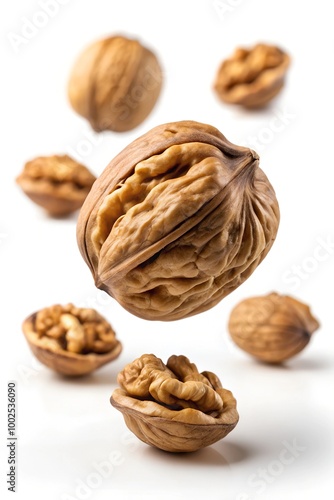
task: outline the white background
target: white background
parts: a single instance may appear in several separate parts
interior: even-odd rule
[[[1,206],[0,233],[1,293],[1,493],[7,494],[4,476],[8,469],[6,443],[6,389],[8,380],[17,380],[18,440],[17,499],[152,499],[202,497],[230,500],[281,500],[327,498],[334,494],[333,467],[333,277],[334,263],[332,122],[333,110],[333,81],[330,71],[333,61],[333,27],[329,1],[251,0],[180,0],[64,1],[56,14],[15,50],[13,35],[20,35],[26,19],[35,21],[41,8],[38,0],[1,3]],[[214,125],[234,143],[247,146],[255,136],[263,168],[275,188],[281,210],[281,223],[277,239],[269,255],[246,283],[210,311],[175,323],[148,322],[130,315],[106,295],[96,290],[91,276],[78,251],[75,236],[77,214],[67,220],[51,220],[21,192],[14,182],[26,161],[37,156],[68,153],[84,163],[98,176],[111,159],[133,139],[162,122],[192,119]],[[185,354],[202,370],[214,371],[237,399],[241,422],[227,438],[195,454],[177,455],[160,452],[138,441],[126,428],[121,414],[111,407],[108,400],[116,384],[116,376],[125,364],[150,351],[166,361],[170,354]],[[164,88],[152,115],[132,132],[93,134],[88,123],[73,112],[67,100],[66,87],[71,66],[81,50],[100,37],[117,33],[136,37],[157,53],[164,70]],[[21,331],[22,320],[32,312],[49,305],[69,302],[94,307],[111,321],[124,347],[119,359],[88,377],[75,380],[65,380],[34,361]],[[279,368],[259,364],[231,344],[226,327],[230,310],[243,298],[276,290],[296,297],[310,305],[321,326],[303,353]],[[260,41],[277,44],[289,52],[293,60],[285,89],[265,111],[248,112],[220,103],[211,88],[220,61],[231,54],[236,46],[251,45]],[[287,465],[279,461],[286,444],[299,446]],[[280,130],[271,131],[274,116],[279,117]]]

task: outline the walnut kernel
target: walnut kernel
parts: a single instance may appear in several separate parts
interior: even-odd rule
[[[79,375],[88,373],[117,357],[121,351],[121,343],[117,340],[115,332],[105,318],[93,309],[77,308],[73,304],[61,305],[58,304],[45,308],[30,316],[23,322],[23,331],[30,347],[33,352],[40,361],[56,371],[68,375]]]
[[[62,216],[67,215],[79,209],[82,205],[96,178],[86,167],[80,164],[67,155],[54,155],[46,157],[38,157],[26,163],[23,170],[16,180],[18,184],[26,195],[33,201],[44,208],[50,215],[57,216]]]
[[[260,43],[251,48],[238,48],[231,57],[222,62],[217,72],[214,84],[215,91],[221,100],[227,103],[234,104],[238,104],[250,108],[260,107],[266,104],[276,96],[281,90],[284,85],[286,73],[290,64],[290,58],[283,50],[278,47],[262,43]]]
[[[209,445],[225,437],[237,424],[239,417],[236,408],[236,401],[230,391],[223,389],[220,381],[216,375],[210,372],[199,373],[196,366],[183,355],[170,357],[166,365],[153,354],[145,354],[126,366],[118,376],[118,382],[122,388],[114,390],[111,399],[111,404],[122,413],[126,424],[135,435],[145,443],[163,450],[173,452],[191,452]]]

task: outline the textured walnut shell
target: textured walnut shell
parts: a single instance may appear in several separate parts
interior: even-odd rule
[[[117,339],[114,349],[106,353],[100,354],[95,353],[83,354],[74,353],[63,350],[56,350],[49,348],[40,345],[36,338],[35,324],[36,312],[25,319],[22,325],[22,329],[27,342],[32,352],[39,361],[54,371],[67,376],[79,376],[86,375],[92,372],[115,359],[119,356],[122,350],[122,345]]]
[[[290,57],[282,50],[278,47],[261,43],[256,45],[250,49],[238,48],[230,58],[223,61],[218,70],[214,84],[214,89],[220,99],[227,103],[241,105],[245,107],[252,108],[263,106],[273,99],[281,90],[284,86],[286,74],[290,64]]]
[[[248,278],[267,254],[275,239],[279,222],[279,210],[274,191],[266,176],[258,166],[258,156],[250,149],[233,145],[215,127],[191,121],[184,121],[158,126],[133,142],[111,161],[93,187],[80,212],[77,227],[77,237],[81,254],[90,268],[97,286],[112,296],[126,309],[137,316],[151,320],[175,320],[199,313],[211,308]]]
[[[271,363],[280,363],[298,354],[309,343],[312,333],[319,328],[319,322],[312,315],[309,306],[289,296],[276,293],[271,293],[264,296],[254,297],[246,299],[237,304],[231,312],[228,324],[228,328],[232,339],[243,350],[260,360]]]
[[[140,359],[129,365],[119,374],[118,379],[120,385],[129,387],[129,391],[123,388],[115,389],[110,400],[111,404],[123,414],[124,421],[130,430],[141,440],[147,444],[169,452],[192,452],[212,444],[223,438],[234,429],[238,422],[239,416],[236,407],[236,401],[231,392],[223,388],[220,381],[216,375],[210,372],[198,373],[195,365],[191,364],[186,356],[173,356],[168,360],[166,369],[150,370],[149,361],[154,358],[164,366],[160,359],[152,355],[143,355]],[[174,389],[177,384],[179,394],[184,398],[176,404],[169,405],[153,398],[152,394],[163,397],[165,401],[172,397],[169,389]],[[133,365],[141,361],[142,371],[138,375]],[[124,385],[124,372],[128,372],[128,377],[132,383]],[[204,388],[212,392],[215,396],[203,397]],[[191,400],[190,393],[197,399],[201,396],[201,404],[195,403]],[[209,402],[213,400],[216,406],[211,411]],[[202,411],[200,407],[204,400],[208,403]],[[189,366],[197,374],[189,374]],[[171,370],[178,366],[177,375]],[[146,394],[146,385],[151,392]]]
[[[86,167],[77,162],[67,155],[55,155],[46,157],[38,157],[26,163],[22,172],[16,179],[17,183],[23,191],[33,202],[42,207],[52,216],[65,216],[78,210],[82,205],[90,189],[96,178]]]
[[[75,63],[69,79],[68,90],[69,101],[76,112],[88,120],[95,131],[109,130],[121,132],[130,130],[139,125],[149,114],[155,105],[160,93],[162,85],[162,72],[156,55],[137,41],[120,36],[113,36],[96,42],[86,48]]]

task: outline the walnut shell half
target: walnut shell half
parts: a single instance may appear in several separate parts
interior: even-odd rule
[[[122,345],[117,339],[114,331],[109,323],[94,309],[82,308],[77,308],[73,304],[63,305],[56,304],[52,306],[42,309],[26,318],[22,325],[23,332],[31,350],[39,361],[55,371],[64,375],[75,376],[87,374],[118,357],[122,349]]]
[[[248,278],[267,254],[276,236],[279,222],[279,209],[274,191],[266,176],[258,166],[258,156],[250,149],[233,145],[215,127],[191,121],[184,121],[157,126],[133,142],[113,159],[95,183],[80,212],[77,227],[78,244],[82,255],[91,270],[97,287],[104,290],[130,312],[140,317],[151,320],[175,320],[199,313],[211,308]]]
[[[319,322],[311,313],[309,306],[292,297],[273,292],[267,295],[248,298],[243,300],[233,308],[229,317],[228,328],[232,339],[239,347],[256,358],[269,363],[280,363],[296,355],[304,349],[309,342],[314,331],[320,327]]]
[[[287,70],[290,64],[290,56],[277,46],[260,43],[251,48],[237,48],[231,57],[222,62],[217,72],[214,84],[214,89],[221,100],[227,103],[240,105],[250,108],[254,108],[263,106],[273,99],[281,90],[284,84]]]
[[[162,72],[156,55],[137,41],[123,36],[113,36],[95,42],[85,49],[74,64],[70,77],[68,87],[69,100],[75,111],[88,120],[95,131],[109,130],[120,132],[127,131],[139,125],[149,114],[153,109],[160,94],[162,83]]]
[[[150,445],[169,452],[191,452],[210,445],[226,436],[237,425],[239,417],[236,407],[236,401],[231,392],[223,388],[217,376],[211,372],[205,372],[199,373],[196,366],[185,356],[171,356],[166,365],[153,354],[145,354],[128,365],[124,369],[118,376],[118,381],[122,388],[114,390],[110,400],[112,405],[122,413],[127,426],[142,441]]]
[[[26,163],[23,170],[17,178],[16,181],[23,191],[33,202],[42,207],[52,216],[65,216],[78,210],[82,205],[90,189],[96,178],[85,166],[77,162],[67,155],[55,155],[51,156],[34,158]]]

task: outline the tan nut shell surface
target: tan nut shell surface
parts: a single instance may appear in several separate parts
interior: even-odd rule
[[[236,402],[231,392],[224,389],[217,389],[225,404],[224,411],[217,419],[191,408],[175,411],[164,408],[161,412],[161,405],[150,401],[142,401],[129,397],[123,389],[116,389],[111,398],[111,404],[122,413],[127,427],[142,441],[150,445],[169,452],[192,452],[212,444],[223,438],[232,431],[237,424],[239,418],[236,408]]]
[[[65,216],[80,209],[92,185],[95,180],[95,176],[84,166],[80,164],[67,155],[54,155],[46,157],[38,157],[26,163],[25,168],[15,180],[22,190],[33,202],[42,207],[52,216]],[[35,178],[29,174],[29,166],[42,166],[44,175],[40,178]],[[64,169],[64,166],[68,172],[73,172],[73,183],[71,183],[71,174],[69,173],[64,180],[59,180],[58,171]],[[78,188],[74,181],[80,180],[80,173],[84,181]]]
[[[296,355],[306,347],[310,340],[312,335],[320,326],[319,322],[312,314],[309,306],[292,297],[273,292],[267,295],[244,299],[232,309],[228,323],[228,328],[232,339],[240,348],[260,360],[270,363],[280,363]]]
[[[280,92],[284,85],[287,71],[291,62],[290,56],[278,47],[265,44],[258,44],[250,49],[237,49],[232,57],[223,61],[218,70],[214,84],[214,89],[221,100],[227,103],[241,105],[247,108],[257,108],[265,105],[275,97]],[[276,56],[280,55],[278,64],[266,66],[265,64],[266,58],[270,57],[270,51],[276,52]],[[233,61],[238,63],[239,55],[243,52],[251,56],[251,61],[240,61],[238,66],[233,67]],[[231,76],[234,81],[233,85],[227,85]]]
[[[73,353],[63,350],[55,350],[48,348],[42,347],[35,342],[34,323],[35,313],[26,318],[23,323],[22,328],[24,334],[30,348],[33,353],[39,361],[51,369],[61,374],[69,376],[78,376],[88,374],[119,356],[122,350],[122,345],[118,340],[113,350],[105,354],[97,354],[93,353],[85,354],[79,354]]]
[[[226,436],[238,424],[239,416],[236,408],[237,404],[231,392],[223,388],[219,379],[214,373],[207,371],[199,373],[195,364],[190,362],[186,356],[180,355],[172,355],[168,360],[166,365],[153,354],[145,354],[128,365],[119,374],[117,379],[121,388],[114,390],[110,400],[111,404],[122,413],[127,426],[139,439],[150,445],[169,452],[191,452],[210,445]]]
[[[250,149],[233,145],[215,127],[191,121],[183,121],[158,126],[128,145],[120,154],[113,159],[95,183],[80,212],[77,228],[78,244],[82,255],[91,270],[97,287],[106,291],[131,313],[148,320],[175,320],[199,313],[211,308],[248,278],[267,254],[275,239],[279,223],[279,208],[274,191],[266,176],[258,166],[258,156]]]
[[[108,130],[121,132],[132,129],[140,124],[149,114],[155,105],[160,93],[162,85],[162,71],[157,58],[154,53],[137,41],[121,36],[113,36],[98,41],[86,48],[78,58],[74,65],[69,79],[68,88],[69,100],[74,110],[89,121],[93,129],[97,131]]]

